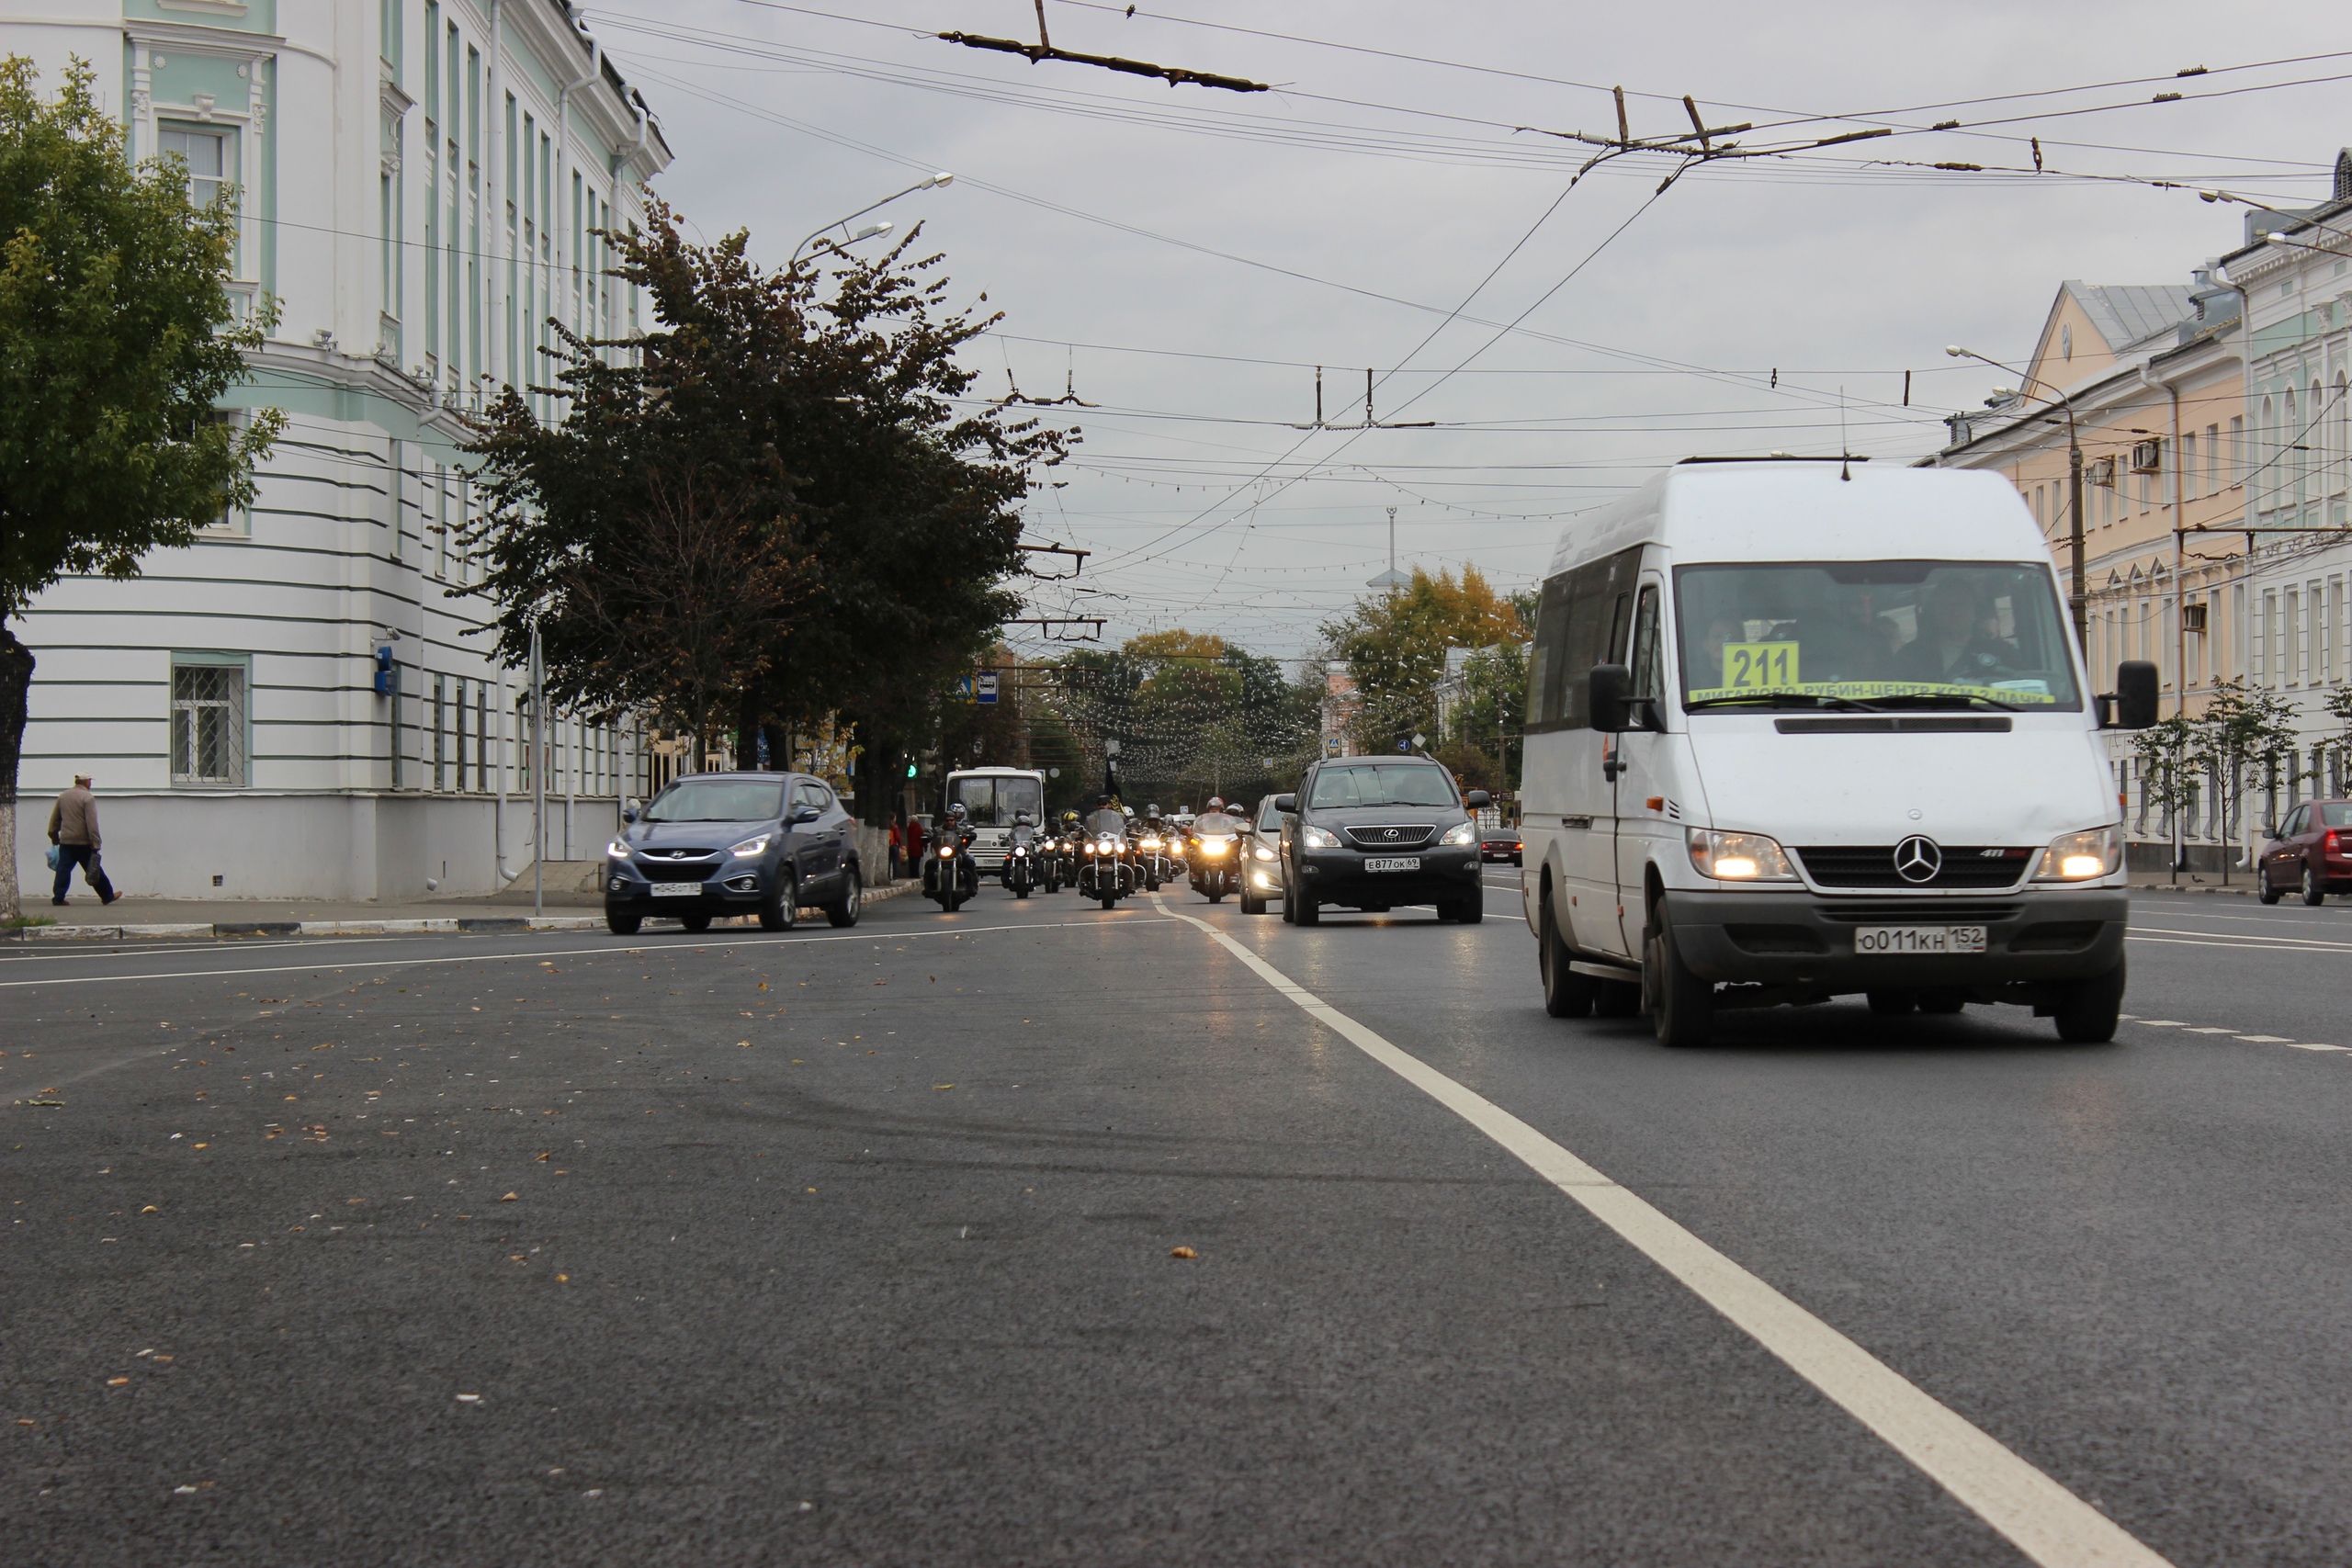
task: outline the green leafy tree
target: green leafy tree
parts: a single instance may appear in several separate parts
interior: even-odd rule
[[[687,242],[673,211],[655,202],[645,232],[614,233],[618,276],[648,290],[658,325],[639,338],[594,341],[558,331],[554,383],[563,417],[542,423],[522,393],[506,389],[479,422],[468,449],[481,458],[492,508],[474,535],[490,562],[483,587],[498,602],[497,650],[519,662],[538,626],[551,694],[567,704],[646,705],[684,725],[704,689],[701,666],[658,654],[703,614],[684,597],[639,594],[631,585],[662,569],[649,555],[661,506],[690,495],[730,518],[746,581],[732,597],[741,633],[731,641],[722,687],[741,759],[765,736],[778,762],[793,726],[846,716],[875,776],[937,742],[949,676],[972,669],[1017,601],[1005,581],[1020,566],[1018,507],[1037,468],[1059,461],[1067,436],[997,409],[962,406],[974,373],[956,365],[956,351],[999,319],[944,308],[936,256],[910,261],[905,245],[831,277],[759,267],[741,231],[706,246]],[[888,813],[889,791],[861,791],[861,810],[872,819]]]
[[[1385,751],[1411,733],[1436,734],[1437,690],[1445,674],[1447,649],[1481,649],[1525,641],[1525,624],[1511,598],[1498,594],[1476,567],[1465,567],[1458,580],[1447,570],[1433,577],[1417,568],[1408,586],[1394,592],[1362,597],[1346,614],[1320,628],[1332,656],[1345,664],[1363,703],[1354,742],[1360,748]]]
[[[2189,765],[2201,770],[2211,779],[2225,830],[2233,830],[2241,824],[2246,790],[2258,785],[2267,790],[2288,780],[2294,766],[2298,740],[2292,706],[2267,691],[2235,680],[2219,682],[2202,713],[2191,721],[2184,757]],[[2223,877],[2227,882],[2228,858],[2223,858]]]
[[[245,353],[264,342],[267,315],[241,321],[227,284],[235,256],[235,193],[226,189],[206,208],[192,204],[186,164],[175,157],[130,166],[119,125],[95,102],[91,67],[74,61],[55,97],[42,97],[31,61],[13,56],[0,62],[0,916],[19,913],[15,841],[17,786],[34,657],[7,624],[40,592],[69,574],[131,579],[150,550],[191,545],[198,530],[254,498],[253,469],[283,424],[277,411],[259,411],[240,429],[216,416],[216,406],[245,372]]]

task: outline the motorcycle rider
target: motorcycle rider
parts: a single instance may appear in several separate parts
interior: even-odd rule
[[[1010,829],[1006,857],[1001,875],[1002,884],[1017,897],[1024,897],[1043,878],[1043,868],[1039,859],[1040,842],[1036,829],[1026,810],[1017,810]]]
[[[968,809],[961,800],[952,803],[934,833],[931,849],[923,863],[922,885],[924,895],[939,902],[944,911],[952,912],[977,892],[977,872],[968,852],[976,831],[967,824]]]
[[[1238,886],[1241,871],[1239,861],[1240,836],[1244,821],[1227,813],[1223,798],[1213,795],[1191,826],[1191,853],[1188,859],[1189,877],[1194,887],[1213,903],[1221,902],[1223,897]],[[1214,853],[1206,845],[1215,844]]]

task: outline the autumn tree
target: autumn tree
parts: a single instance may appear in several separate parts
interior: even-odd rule
[[[120,125],[96,104],[91,66],[75,60],[53,99],[41,96],[29,59],[0,61],[0,916],[19,914],[15,838],[17,784],[35,659],[7,624],[40,592],[67,575],[136,576],[149,551],[192,545],[198,530],[254,498],[253,468],[283,424],[276,411],[258,411],[240,428],[216,416],[216,405],[245,374],[245,352],[261,345],[269,321],[266,309],[242,321],[228,288],[234,254],[237,192],[225,188],[206,207],[193,205],[186,164],[175,156],[130,166]]]
[[[1482,649],[1522,643],[1528,635],[1520,610],[1510,598],[1498,594],[1475,566],[1465,566],[1458,579],[1449,570],[1433,576],[1418,568],[1404,589],[1361,598],[1344,615],[1320,628],[1330,655],[1346,667],[1363,703],[1356,744],[1383,751],[1414,732],[1435,736],[1438,686],[1445,676],[1448,649]]]

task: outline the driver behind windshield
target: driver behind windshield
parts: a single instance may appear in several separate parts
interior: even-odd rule
[[[1996,637],[1997,622],[1985,615],[1966,583],[1947,578],[1929,588],[1921,609],[1919,635],[1897,653],[1894,668],[1898,678],[1926,682],[1982,685],[2015,672],[2020,655],[2015,644]]]

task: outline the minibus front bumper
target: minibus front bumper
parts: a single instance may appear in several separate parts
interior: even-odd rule
[[[2129,911],[2127,890],[2111,887],[2055,887],[1964,899],[1829,897],[1803,890],[1674,891],[1665,895],[1677,954],[1694,974],[1709,981],[1801,987],[1835,994],[1883,989],[1987,987],[2019,982],[2064,982],[2106,975],[2122,962]],[[1984,928],[1983,953],[1871,953],[1858,951],[1857,933],[1872,927]]]

